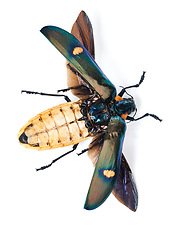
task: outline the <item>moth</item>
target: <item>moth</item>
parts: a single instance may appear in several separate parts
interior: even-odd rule
[[[71,101],[68,96],[61,94],[51,94],[26,91],[22,91],[27,93],[54,96],[63,96],[67,102],[42,112],[31,119],[23,126],[18,135],[19,142],[24,146],[32,149],[45,150],[73,145],[72,150],[64,154],[51,162],[52,163],[37,170],[41,170],[50,166],[59,159],[64,156],[75,150],[80,142],[92,137],[92,141],[87,149],[81,152],[88,151],[89,158],[91,159],[95,167],[94,172],[85,203],[84,208],[90,210],[97,208],[104,202],[111,193],[122,203],[135,212],[138,204],[138,194],[131,170],[122,152],[122,148],[126,130],[126,120],[135,121],[147,116],[150,116],[157,120],[162,121],[156,115],[147,113],[139,118],[130,115],[136,111],[136,106],[133,97],[126,92],[126,89],[137,87],[143,82],[145,74],[144,71],[138,84],[123,88],[118,95],[116,89],[112,82],[106,77],[95,61],[94,41],[92,25],[88,17],[84,11],[81,11],[72,28],[71,33],[54,26],[47,26],[41,29],[41,33],[50,41],[67,60],[66,64],[67,70],[67,78],[68,88],[59,90],[63,92],[70,90],[79,99],[75,101]]]

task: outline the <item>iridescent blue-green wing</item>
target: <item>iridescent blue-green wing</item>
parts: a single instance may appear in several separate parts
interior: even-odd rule
[[[116,183],[112,192],[117,199],[122,203],[132,210],[132,211],[136,211],[137,210],[138,202],[138,194],[137,190],[136,185],[133,178],[132,172],[123,154],[122,155],[121,160],[120,169]]]
[[[138,201],[138,194],[135,182],[133,176],[132,172],[123,154],[122,154],[121,158],[120,167],[119,173],[113,190],[112,192],[113,194],[117,199],[119,201],[133,211],[137,211]],[[102,148],[103,144],[103,139],[104,135],[103,134],[101,135],[93,138],[93,139],[89,146],[88,155],[92,162],[94,166],[96,165],[98,157]]]
[[[118,116],[113,116],[111,118],[104,136],[103,143],[94,172],[90,186],[87,196],[84,208],[88,210],[94,209],[101,205],[107,198],[112,191],[116,182],[119,171],[122,151],[122,147],[126,129],[126,125],[125,120]]]
[[[71,34],[77,38],[90,54],[95,59],[94,44],[93,29],[90,21],[87,15],[84,11],[81,11],[78,17],[73,25],[71,32]],[[71,92],[76,96],[81,99],[87,99],[93,92],[93,90],[86,80],[85,82],[78,72],[76,72],[75,68],[67,61],[66,60],[67,72],[67,83],[69,88],[71,88]],[[75,88],[78,87],[80,88]]]
[[[116,91],[115,86],[111,83],[98,66],[92,57],[82,44],[71,34],[64,30],[57,27],[51,26],[47,26],[43,28],[42,27],[41,31],[45,36],[64,56],[69,62],[83,77],[94,90],[100,95],[103,100],[108,101],[113,100],[116,95]]]

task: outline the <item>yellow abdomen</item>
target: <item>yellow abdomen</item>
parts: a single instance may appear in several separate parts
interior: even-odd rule
[[[44,150],[73,145],[85,140],[91,136],[88,131],[88,129],[85,125],[85,120],[78,120],[83,117],[80,110],[81,108],[81,100],[77,100],[79,101],[70,102],[63,104],[57,106],[40,113],[33,118],[29,120],[27,124],[23,126],[18,135],[20,143],[26,147],[39,150]]]

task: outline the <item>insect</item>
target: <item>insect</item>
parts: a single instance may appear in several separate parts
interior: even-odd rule
[[[136,105],[132,96],[122,97],[127,94],[126,89],[137,87],[143,82],[145,74],[144,71],[138,84],[123,88],[117,96],[116,92],[116,88],[104,74],[95,62],[93,29],[90,20],[84,11],[81,11],[71,30],[71,34],[64,30],[53,26],[47,26],[41,29],[41,33],[62,53],[67,60],[66,67],[67,65],[68,89],[59,90],[64,92],[69,90],[80,99],[72,102],[66,95],[41,93],[29,91],[22,91],[31,94],[38,94],[52,96],[63,96],[67,102],[42,112],[31,119],[28,122],[20,131],[18,137],[20,143],[24,146],[33,149],[44,150],[73,145],[72,150],[64,154],[51,162],[52,163],[37,170],[45,169],[64,156],[75,150],[80,142],[92,137],[92,141],[87,149],[81,152],[89,151],[87,152],[95,167],[94,173],[91,182],[84,207],[85,209],[90,210],[97,208],[105,201],[111,192],[112,192],[119,201],[124,204],[133,211],[136,211],[138,203],[138,194],[131,170],[122,152],[122,147],[126,129],[126,120],[135,121],[145,117],[150,116],[157,120],[162,121],[156,115],[147,113],[139,118],[130,115],[136,111]]]

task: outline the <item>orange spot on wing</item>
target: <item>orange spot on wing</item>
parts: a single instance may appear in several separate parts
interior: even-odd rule
[[[73,55],[78,55],[83,52],[83,48],[79,47],[75,47],[73,51]]]
[[[114,177],[115,176],[115,172],[111,170],[104,170],[103,173],[103,175],[107,177],[108,178]]]

